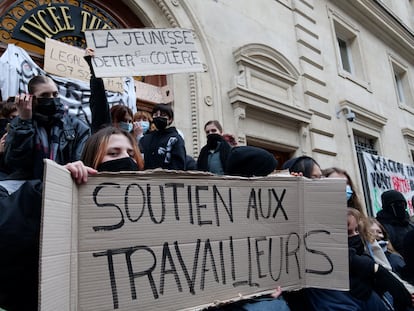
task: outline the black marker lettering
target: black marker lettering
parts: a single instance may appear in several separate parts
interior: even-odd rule
[[[256,220],[258,220],[258,214],[256,197],[256,193],[254,189],[252,188],[250,192],[250,193],[247,210],[247,219],[250,219],[250,215],[251,209],[254,209],[254,215]]]
[[[202,220],[201,217],[201,209],[205,209],[207,207],[206,204],[200,204],[200,192],[202,191],[206,191],[208,190],[208,186],[196,186],[196,204],[197,212],[198,224],[199,226],[206,225],[210,225],[212,224],[212,220]]]
[[[152,273],[156,265],[157,260],[155,255],[151,248],[144,246],[136,246],[129,248],[125,249],[125,254],[127,265],[129,278],[130,282],[131,296],[133,300],[137,299],[135,283],[135,278],[141,277],[143,276],[147,276],[151,287],[154,299],[158,299],[159,296],[156,287]],[[143,250],[148,252],[153,258],[153,263],[151,267],[143,271],[138,272],[134,272],[132,266],[131,257],[134,252],[139,250]]]
[[[172,187],[173,191],[173,197],[174,205],[175,217],[178,222],[180,220],[179,211],[177,191],[177,188],[184,188],[184,183],[166,183],[165,186],[167,188]]]
[[[256,257],[256,261],[258,272],[258,277],[260,278],[264,278],[268,275],[264,274],[262,274],[261,264],[260,261],[260,257],[264,255],[264,251],[262,250],[260,250],[259,243],[263,241],[266,241],[266,237],[256,237],[255,242]]]
[[[233,214],[232,199],[232,195],[231,188],[228,188],[228,204],[224,201],[223,197],[220,193],[216,185],[213,185],[213,189],[214,205],[216,216],[216,222],[217,226],[220,226],[219,216],[218,209],[218,198],[219,198],[224,207],[227,214],[231,222],[233,222]]]
[[[154,212],[151,199],[151,185],[149,184],[147,184],[147,196],[148,208],[150,215],[151,220],[156,224],[158,224],[162,223],[165,219],[165,214],[166,210],[165,203],[165,198],[163,186],[159,185],[160,196],[161,204],[161,217],[159,221],[156,220],[154,216]]]
[[[205,284],[205,274],[210,270],[206,268],[207,262],[207,254],[211,255],[210,256],[211,267],[213,271],[215,281],[219,284],[219,280],[218,276],[215,262],[211,247],[210,241],[208,238],[205,242],[204,248],[204,252],[203,257],[201,275],[200,286],[200,290],[204,290]]]
[[[198,263],[199,254],[201,241],[200,239],[197,239],[196,248],[194,253],[193,266],[191,279],[188,270],[185,264],[177,241],[174,242],[174,244],[177,256],[189,286],[190,293],[194,295],[195,293],[195,282]]]
[[[269,261],[268,259],[269,267],[269,272],[271,277],[274,281],[278,281],[280,279],[283,266],[283,237],[280,237],[279,240],[279,273],[277,277],[275,278],[273,274],[273,267],[272,252],[273,238],[270,238],[269,241]]]
[[[287,238],[286,245],[286,273],[289,274],[289,258],[290,256],[294,256],[296,263],[297,266],[299,279],[301,279],[300,266],[298,255],[298,253],[300,246],[300,242],[301,240],[298,234],[296,233],[290,233]],[[296,246],[293,250],[289,250],[289,248],[291,237],[296,237]]]
[[[124,224],[125,220],[121,209],[118,205],[111,203],[98,203],[97,201],[97,197],[100,191],[105,188],[108,187],[120,188],[120,185],[115,183],[102,183],[94,189],[93,194],[93,202],[99,207],[114,207],[119,211],[120,215],[120,221],[116,224],[112,225],[100,226],[93,226],[93,230],[96,231],[108,231],[117,229],[121,228]]]
[[[288,219],[287,215],[282,205],[282,202],[286,192],[286,189],[283,189],[282,194],[280,200],[277,195],[277,194],[273,188],[272,191],[272,192],[277,202],[277,206],[273,214],[273,218],[275,218],[278,210],[279,210],[280,208],[283,213],[285,220],[289,220]]]
[[[125,211],[128,219],[132,222],[137,222],[142,216],[144,212],[146,201],[144,190],[143,191],[142,187],[137,184],[133,183],[133,184],[128,185],[125,192],[124,205],[125,203]],[[142,206],[140,214],[134,219],[131,217],[129,209],[129,192],[131,187],[133,187],[134,186],[141,191],[140,196],[142,199]]]
[[[178,274],[173,260],[169,249],[169,245],[166,241],[163,246],[162,260],[161,264],[160,281],[160,287],[159,291],[162,296],[164,293],[165,274],[173,274],[176,282],[177,286],[179,292],[182,292],[182,288]],[[171,267],[170,270],[166,270],[166,259],[168,259],[170,267]]]
[[[324,252],[308,248],[307,243],[307,238],[311,236],[312,235],[322,233],[329,235],[331,233],[325,230],[313,230],[311,231],[307,232],[304,237],[304,241],[305,249],[309,252],[313,254],[317,254],[320,255],[327,260],[330,266],[327,270],[323,270],[305,269],[306,274],[307,273],[311,273],[321,275],[326,275],[332,273],[334,266],[332,261],[329,256],[325,253]]]

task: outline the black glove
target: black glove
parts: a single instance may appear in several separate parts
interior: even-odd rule
[[[380,265],[379,266],[378,270],[375,274],[375,288],[381,295],[386,292],[389,292],[392,296],[394,300],[394,307],[396,311],[405,311],[408,307],[412,305],[411,298],[410,294],[402,283],[396,278],[386,269]]]

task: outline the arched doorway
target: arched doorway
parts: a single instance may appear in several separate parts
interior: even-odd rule
[[[141,28],[146,26],[137,16],[132,13],[130,8],[123,2],[106,0],[99,1],[93,0],[21,0],[17,1],[5,0],[0,3],[0,54],[6,49],[8,44],[12,43],[26,50],[36,63],[43,68],[44,58],[45,38],[51,38],[77,47],[86,48],[86,43],[83,32],[88,29],[133,28]],[[143,77],[133,77],[137,80],[158,87],[164,87],[167,83],[166,75],[156,75]],[[137,104],[142,110],[150,110],[153,103],[138,97]]]

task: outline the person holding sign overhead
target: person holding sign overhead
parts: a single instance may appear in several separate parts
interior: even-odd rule
[[[144,153],[145,165],[145,169],[151,169],[160,168],[174,170],[186,170],[186,153],[185,144],[183,139],[175,127],[171,126],[174,116],[173,110],[169,104],[156,104],[152,111],[153,122],[157,129],[144,135],[140,141],[140,150]]]
[[[92,63],[92,59],[95,55],[94,50],[90,48],[87,48],[84,58],[88,64],[91,72],[90,83],[91,95],[89,104],[90,106],[92,118],[91,127],[92,133],[94,133],[103,127],[111,125],[125,130],[134,135],[137,139],[142,136],[144,130],[141,124],[138,122],[133,121],[133,112],[129,107],[121,104],[113,105],[110,110],[107,98],[103,78],[96,78]]]

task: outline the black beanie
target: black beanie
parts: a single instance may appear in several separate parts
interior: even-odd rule
[[[226,174],[231,175],[248,177],[255,176],[267,176],[275,170],[277,166],[277,161],[271,153],[261,148],[250,146],[241,146],[232,148],[227,160],[227,170]]]
[[[393,190],[390,190],[383,192],[381,196],[382,206],[383,209],[388,209],[386,208],[390,207],[391,203],[399,201],[406,201],[405,197],[399,191]]]

